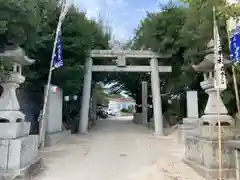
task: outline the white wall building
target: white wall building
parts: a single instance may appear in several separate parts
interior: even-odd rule
[[[109,100],[108,109],[110,109],[118,115],[122,109],[124,109],[135,108],[135,104],[136,104],[134,100],[135,99],[129,98],[120,98],[116,99],[111,99]]]

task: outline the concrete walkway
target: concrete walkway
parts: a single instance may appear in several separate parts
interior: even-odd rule
[[[54,147],[47,148],[40,154],[43,156],[46,166],[44,171],[34,178],[36,180],[65,180],[69,179],[74,180],[172,180],[203,180],[193,170],[183,163],[181,161],[184,151],[183,146],[178,144],[176,140],[177,136],[176,133],[166,137],[153,137],[151,131],[139,125],[135,125],[125,117],[124,119],[120,120],[110,119],[112,120],[99,120],[95,129],[86,136],[72,136],[64,143],[59,144]]]

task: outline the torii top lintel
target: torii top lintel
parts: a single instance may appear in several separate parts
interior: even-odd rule
[[[119,49],[121,50],[92,50],[90,54],[91,57],[94,58],[116,58],[120,56],[124,56],[126,58],[136,58],[143,59],[160,58],[168,58],[172,56],[166,55],[162,55],[158,53],[147,50],[123,50]]]

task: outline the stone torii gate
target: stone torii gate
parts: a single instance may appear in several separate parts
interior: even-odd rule
[[[159,135],[163,135],[163,122],[161,102],[159,71],[164,73],[173,71],[171,66],[158,66],[158,59],[167,57],[154,52],[146,50],[118,50],[92,50],[90,53],[90,57],[85,61],[84,68],[84,84],[82,96],[82,103],[80,115],[79,131],[82,133],[87,133],[88,127],[88,117],[89,107],[91,95],[91,90],[92,72],[151,72],[151,79],[153,102],[154,118],[155,130],[155,134]],[[93,58],[106,58],[117,59],[116,65],[93,65]],[[138,59],[139,61],[144,60],[150,60],[150,66],[140,66],[126,65],[126,59]]]

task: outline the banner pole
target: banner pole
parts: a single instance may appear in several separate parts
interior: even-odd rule
[[[39,146],[40,146],[39,148],[41,149],[45,147],[45,138],[46,120],[45,116],[47,107],[49,91],[51,82],[53,67],[53,62],[55,54],[57,42],[58,38],[62,23],[66,15],[68,8],[67,6],[66,8],[66,1],[62,1],[62,7],[61,12],[58,23],[56,31],[55,37],[52,54],[50,64],[48,78],[47,85],[45,90],[44,101],[42,113],[40,120],[39,138],[40,143]]]

